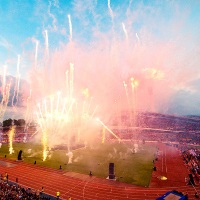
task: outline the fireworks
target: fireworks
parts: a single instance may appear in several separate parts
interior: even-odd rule
[[[106,125],[114,115],[120,115],[121,111],[128,111],[132,121],[130,126],[136,126],[136,114],[138,110],[145,111],[158,111],[159,103],[170,96],[175,80],[170,80],[164,83],[163,79],[164,75],[163,71],[168,74],[165,79],[173,79],[170,69],[176,70],[175,64],[185,66],[185,58],[183,63],[181,57],[187,46],[180,49],[181,43],[175,44],[176,38],[172,39],[172,35],[168,31],[172,26],[166,25],[164,31],[160,30],[158,23],[149,24],[152,17],[151,13],[162,13],[160,12],[149,12],[149,9],[142,9],[141,4],[138,11],[136,4],[132,5],[132,0],[129,1],[129,5],[120,4],[120,10],[115,1],[107,0],[106,3],[94,2],[86,2],[82,4],[81,1],[76,1],[72,4],[73,8],[68,10],[70,14],[66,14],[66,10],[54,8],[51,2],[48,11],[48,16],[44,15],[46,20],[42,20],[43,27],[38,27],[33,35],[39,39],[31,39],[35,46],[31,47],[29,43],[31,35],[26,38],[26,45],[20,45],[24,47],[17,60],[17,69],[15,73],[14,92],[11,88],[11,83],[6,80],[7,69],[5,67],[2,78],[0,112],[0,116],[2,119],[8,105],[15,107],[19,104],[21,92],[20,89],[22,83],[21,76],[25,76],[30,68],[27,66],[33,66],[30,76],[25,78],[30,82],[31,88],[26,89],[31,92],[27,100],[26,117],[25,115],[26,125],[24,131],[27,130],[28,125],[34,117],[30,115],[36,114],[38,126],[37,135],[39,135],[43,145],[43,159],[47,159],[47,152],[49,147],[65,143],[68,148],[69,153],[73,142],[84,142],[92,137],[88,130],[93,126],[93,120],[97,111],[100,111],[103,116],[101,116],[102,121],[97,122],[103,127],[102,138],[102,142],[105,142],[105,135],[107,131],[118,139],[110,130]],[[188,83],[190,82],[188,73],[185,77],[182,71],[177,70],[175,77],[179,77],[177,84],[186,77]],[[12,59],[8,58],[7,64],[13,64]],[[187,71],[192,74],[192,67]],[[49,11],[52,5],[52,13]],[[33,53],[29,50],[33,47]],[[180,41],[180,34],[177,34]],[[84,12],[79,12],[84,8]],[[103,8],[103,12],[98,11]],[[194,51],[193,55],[198,55]],[[194,74],[199,74],[195,70]],[[44,37],[41,39],[42,32]],[[168,35],[171,37],[167,40]],[[53,23],[51,27],[50,21]]]
[[[71,17],[72,16],[68,15],[69,26],[70,34],[69,40],[72,41],[72,28]]]
[[[39,127],[42,134],[43,154],[43,160],[45,161],[47,157],[47,151],[48,147],[52,148],[56,145],[63,144],[67,145],[69,153],[71,151],[70,147],[72,142],[74,143],[81,140],[87,140],[87,138],[82,130],[86,128],[90,131],[90,123],[94,115],[95,111],[97,107],[93,110],[91,110],[91,101],[92,100],[88,101],[89,93],[88,88],[83,90],[85,96],[85,100],[79,103],[73,96],[73,72],[74,68],[72,63],[70,63],[70,75],[68,78],[68,71],[66,72],[67,86],[68,89],[65,97],[60,91],[53,95],[51,95],[42,100],[37,106],[37,110],[36,114]],[[74,139],[74,141],[71,140]]]
[[[109,127],[104,124],[99,118],[95,119],[99,122],[100,122],[100,123],[103,127],[103,129],[105,129],[115,137],[118,141],[119,142],[122,140],[110,129],[109,128]],[[102,144],[103,142],[104,144],[105,138],[105,130],[103,130]]]
[[[10,92],[11,82],[7,83],[6,80],[6,66],[4,66],[4,71],[2,79],[2,89],[1,93],[2,97],[0,105],[0,119],[2,120],[7,107],[10,95]]]
[[[15,133],[15,128],[13,124],[11,128],[12,129],[10,129],[8,134],[9,144],[9,153],[12,154],[14,152],[13,147],[13,140]]]

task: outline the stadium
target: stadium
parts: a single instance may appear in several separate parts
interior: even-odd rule
[[[47,1],[33,0],[29,1],[17,0],[0,2],[0,25],[2,29],[0,36],[0,180],[0,198],[9,200],[28,199],[97,200],[101,199],[114,200],[130,199],[135,200],[155,200],[170,199],[183,200],[199,198],[200,186],[200,127],[199,56],[199,36],[200,6],[198,1],[184,2],[166,0],[162,1],[102,0],[51,0]]]
[[[75,199],[146,199],[156,199],[170,191],[178,191],[183,196],[187,194],[191,199],[198,190],[198,184],[199,180],[198,169],[193,162],[189,161],[189,156],[194,156],[194,159],[198,159],[198,133],[200,128],[200,124],[198,118],[192,117],[181,117],[151,113],[140,113],[146,121],[151,121],[151,123],[133,129],[126,125],[129,121],[124,122],[123,127],[111,126],[116,123],[116,118],[112,119],[109,127],[121,138],[121,142],[126,144],[126,149],[132,150],[131,155],[140,154],[143,159],[148,156],[143,149],[146,147],[156,147],[153,152],[155,154],[149,158],[150,168],[148,172],[150,175],[150,180],[141,182],[139,178],[134,181],[123,178],[123,175],[129,177],[128,173],[133,177],[140,173],[141,164],[139,168],[131,162],[125,163],[130,165],[128,172],[116,170],[120,162],[124,161],[125,156],[120,160],[119,158],[123,152],[120,146],[120,152],[116,152],[118,158],[114,162],[114,169],[110,175],[109,162],[113,162],[113,157],[106,160],[106,167],[103,162],[84,166],[82,162],[78,162],[82,167],[82,171],[72,167],[70,168],[64,163],[69,161],[70,157],[66,158],[66,154],[62,154],[63,158],[57,158],[55,165],[44,164],[41,159],[42,155],[38,156],[34,156],[30,159],[26,149],[34,149],[31,143],[32,137],[36,130],[36,126],[29,127],[27,137],[27,142],[23,144],[24,138],[24,126],[16,126],[15,131],[15,137],[13,137],[13,148],[16,152],[10,155],[8,149],[9,138],[8,140],[9,131],[8,127],[2,127],[1,167],[1,171],[9,174],[9,181],[16,184],[16,178],[18,178],[17,184],[19,184],[26,188],[31,188],[34,192],[37,190],[41,191],[43,186],[45,189],[45,195],[55,196],[56,191],[60,191],[60,199],[67,199],[69,195]],[[114,154],[113,150],[118,148],[113,145],[119,141],[111,134],[106,134],[104,145],[99,137],[101,152],[106,143],[113,147],[106,153]],[[22,162],[18,156],[20,148],[22,148]],[[102,172],[105,169],[105,174],[101,174],[94,168],[100,168]],[[64,146],[59,146],[55,151],[62,151]],[[161,123],[166,124],[165,129],[160,129]],[[90,153],[93,161],[97,155]],[[132,162],[141,162],[134,158]],[[47,161],[54,162],[53,157]],[[84,162],[89,162],[87,158],[84,158]],[[138,169],[135,174],[130,172]],[[81,151],[78,155],[84,152],[81,146]],[[105,153],[103,153],[103,159],[106,159]],[[75,152],[72,160],[76,159]],[[192,153],[191,149],[197,149]],[[148,175],[142,178],[148,179]],[[88,174],[92,170],[92,175]],[[89,153],[91,149],[88,146]],[[119,168],[127,167],[126,165]],[[123,115],[120,119],[124,119]],[[96,151],[93,147],[92,151]],[[137,121],[140,121],[138,116]],[[59,157],[61,155],[55,154]],[[52,170],[49,166],[53,167]]]

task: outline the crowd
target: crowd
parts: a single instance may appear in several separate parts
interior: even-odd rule
[[[187,165],[188,169],[194,178],[199,182],[200,182],[200,151],[197,149],[191,149],[183,151],[182,155],[186,165]]]
[[[6,172],[4,176],[1,176],[0,185],[0,200],[49,200],[52,198],[48,197],[47,197],[40,192],[38,191],[34,191],[30,188],[26,188],[22,187],[16,183],[12,183],[8,181],[8,175]]]
[[[1,181],[0,184],[0,199],[3,200],[36,200],[38,199],[47,200],[51,198],[44,197],[40,197],[40,194],[36,194],[38,193],[33,191],[29,188],[25,189],[19,185],[9,184],[7,182]]]

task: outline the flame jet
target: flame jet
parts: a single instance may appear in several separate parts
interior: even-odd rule
[[[12,126],[10,130],[9,131],[8,135],[9,143],[9,153],[12,154],[14,152],[13,147],[13,140],[15,133],[15,127],[13,122],[12,121]]]

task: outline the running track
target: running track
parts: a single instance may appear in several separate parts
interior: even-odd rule
[[[9,180],[15,181],[17,176],[20,184],[28,188],[29,187],[35,190],[41,190],[44,186],[44,192],[55,196],[55,195],[58,190],[61,194],[61,199],[68,199],[69,195],[74,200],[123,200],[127,199],[136,200],[153,200],[170,190],[177,190],[181,192],[188,192],[189,196],[189,199],[195,199],[194,194],[196,189],[200,193],[200,186],[198,185],[194,187],[186,185],[185,181],[185,177],[188,177],[188,171],[181,157],[180,152],[176,148],[160,144],[158,152],[158,160],[155,164],[157,171],[152,172],[152,179],[149,187],[139,187],[123,183],[116,182],[80,174],[59,170],[55,170],[40,166],[17,161],[13,161],[5,158],[0,158],[0,160],[15,165],[8,167],[9,166],[0,165],[0,171],[3,175],[6,171],[9,175]],[[160,176],[166,176],[168,180],[163,181],[158,178]]]

